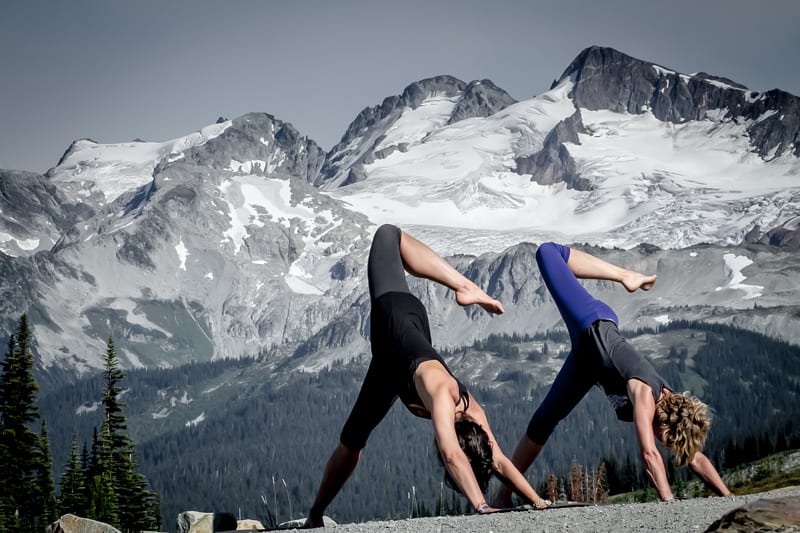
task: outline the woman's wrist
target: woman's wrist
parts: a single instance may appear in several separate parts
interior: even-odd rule
[[[484,501],[476,507],[476,511],[478,514],[482,514],[486,512],[490,509],[490,506]]]
[[[671,494],[661,498],[661,502],[666,503],[673,502],[674,500],[674,496]]]

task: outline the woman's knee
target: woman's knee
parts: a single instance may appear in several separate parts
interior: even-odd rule
[[[395,239],[399,239],[399,237],[401,232],[400,228],[392,224],[382,224],[375,232],[373,240]]]

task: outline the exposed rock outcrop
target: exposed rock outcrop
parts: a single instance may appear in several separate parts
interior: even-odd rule
[[[538,152],[529,156],[516,159],[518,174],[532,174],[531,180],[543,185],[548,185],[562,181],[566,183],[569,188],[584,191],[591,189],[591,181],[579,175],[574,160],[563,143],[567,142],[575,144],[581,144],[577,133],[587,133],[581,118],[580,110],[576,110],[574,114],[562,121],[549,133],[545,139],[543,148]]]
[[[660,120],[678,123],[706,118],[706,112],[713,110],[724,110],[726,120],[740,120],[751,121],[747,128],[753,148],[762,158],[771,158],[788,152],[800,157],[800,98],[784,91],[776,89],[760,94],[730,80],[703,73],[688,75],[631,57],[615,49],[593,46],[582,51],[568,67],[556,83],[570,77],[575,84],[571,94],[576,107],[594,110],[605,109],[636,114],[649,110]]]
[[[230,513],[212,513],[192,511],[187,511],[180,514],[177,519],[177,533],[212,533],[224,531],[233,531],[237,529],[237,519]]]
[[[717,532],[800,532],[800,496],[791,496],[783,498],[767,499],[760,499],[737,508],[727,514],[707,528],[706,533]]]
[[[46,528],[45,533],[120,533],[120,531],[109,524],[81,517],[71,514],[65,514],[58,520]]]

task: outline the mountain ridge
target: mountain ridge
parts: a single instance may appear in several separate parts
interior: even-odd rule
[[[491,321],[478,310],[457,308],[445,290],[411,281],[431,313],[443,345],[472,341],[488,334],[539,331],[559,324],[543,295],[532,253],[536,243],[552,240],[589,245],[614,261],[659,273],[663,281],[676,273],[696,272],[697,279],[668,282],[686,301],[623,299],[601,284],[601,296],[611,298],[626,319],[653,324],[663,315],[743,322],[742,326],[796,342],[797,285],[782,271],[796,272],[800,164],[776,112],[759,121],[731,116],[731,109],[709,111],[707,103],[750,98],[744,89],[706,74],[691,79],[612,50],[595,47],[583,51],[549,92],[519,103],[489,80],[466,82],[444,75],[414,82],[398,94],[360,112],[338,144],[327,153],[291,125],[267,113],[249,113],[230,120],[223,119],[187,136],[159,143],[140,141],[103,145],[90,140],[74,141],[47,176],[0,171],[0,310],[0,336],[9,335],[20,314],[28,311],[37,337],[40,364],[80,373],[97,370],[104,343],[112,335],[126,366],[177,365],[187,361],[270,353],[278,366],[313,369],[366,352],[368,327],[364,267],[372,231],[380,223],[393,222],[425,241],[492,294],[507,300],[507,317]],[[665,117],[690,109],[703,119],[665,122],[639,103],[668,86],[691,99],[657,100]],[[603,75],[597,85],[583,72],[598,65]],[[617,80],[622,71],[641,73],[638,83]],[[758,95],[748,112],[773,104]],[[789,124],[800,116],[787,96]],[[603,88],[605,96],[590,98],[591,88]],[[710,90],[704,104],[693,100]],[[764,144],[754,152],[751,140]]]

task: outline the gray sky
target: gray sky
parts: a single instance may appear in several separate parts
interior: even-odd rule
[[[360,111],[402,91],[408,83],[439,74],[450,74],[466,81],[488,78],[519,100],[542,94],[581,50],[590,45],[610,46],[630,55],[687,73],[702,71],[729,78],[758,91],[779,88],[800,96],[800,2],[796,0],[674,0],[667,2],[632,0],[491,0],[343,0],[219,1],[191,0],[1,0],[0,13],[0,168],[43,172],[52,167],[73,140],[86,137],[105,143],[142,139],[160,141],[186,135],[216,121],[219,116],[233,118],[250,111],[264,111],[290,123],[328,151]]]

